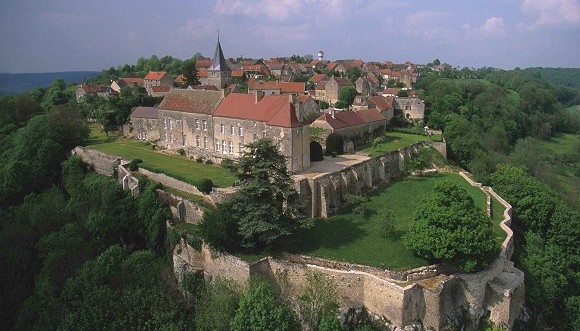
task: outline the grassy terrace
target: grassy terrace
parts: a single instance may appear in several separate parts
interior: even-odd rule
[[[120,137],[113,137],[107,138],[97,125],[91,125],[91,135],[87,145],[91,148],[98,150],[105,153],[121,157],[127,160],[140,158],[145,166],[151,166],[161,170],[168,175],[174,174],[180,177],[195,180],[205,178],[211,179],[216,186],[223,187],[227,187],[233,185],[235,178],[229,171],[217,165],[210,165],[196,162],[177,155],[169,155],[158,151],[152,150],[151,146],[143,142],[133,140]]]
[[[419,135],[397,132],[386,132],[384,136],[384,142],[380,144],[375,147],[371,145],[369,146],[363,147],[360,151],[368,154],[372,157],[377,157],[421,141],[427,141],[431,139],[427,136]]]
[[[317,220],[315,227],[304,234],[304,242],[299,249],[294,249],[293,252],[337,260],[393,269],[406,269],[426,265],[427,261],[414,256],[404,246],[402,237],[406,232],[413,217],[414,211],[423,197],[430,193],[435,183],[444,179],[448,179],[466,189],[473,198],[478,206],[485,210],[486,202],[485,194],[477,188],[471,186],[461,177],[457,174],[445,173],[427,177],[406,177],[385,188],[374,193],[367,204],[368,210],[366,215],[360,216],[348,211],[326,219]],[[396,219],[396,235],[391,238],[384,238],[378,234],[376,222],[372,219],[383,206],[389,206]],[[495,201],[495,211],[493,215],[494,231],[499,242],[503,241],[505,234],[499,227],[503,211],[499,202]]]

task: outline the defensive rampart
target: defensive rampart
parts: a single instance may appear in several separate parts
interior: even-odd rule
[[[189,269],[203,270],[207,278],[218,277],[230,278],[242,284],[250,277],[258,275],[267,277],[276,285],[291,284],[289,296],[296,297],[303,291],[308,273],[314,271],[322,272],[337,285],[339,297],[339,306],[344,307],[365,307],[372,313],[389,321],[391,326],[401,328],[405,326],[420,323],[426,328],[440,329],[448,325],[457,324],[468,315],[471,320],[476,321],[487,315],[493,324],[510,328],[521,310],[524,298],[523,273],[514,267],[509,259],[513,251],[513,234],[509,226],[511,219],[511,206],[490,188],[482,187],[485,192],[494,196],[504,207],[504,219],[501,225],[507,236],[502,244],[500,254],[488,268],[480,272],[471,274],[448,274],[438,266],[430,266],[402,272],[393,272],[370,267],[304,256],[288,255],[283,258],[267,257],[253,263],[248,263],[232,255],[214,252],[204,245],[201,250],[197,251],[182,243],[174,252],[174,265],[176,274],[181,274]],[[473,185],[482,186],[470,180],[465,172],[461,174]],[[370,174],[364,175],[362,180],[372,178]],[[383,163],[394,163],[393,159]]]

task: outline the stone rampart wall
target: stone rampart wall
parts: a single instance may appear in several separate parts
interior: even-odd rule
[[[416,152],[420,147],[425,145],[425,142],[420,142],[377,158],[370,159],[354,165],[345,168],[337,172],[324,174],[311,178],[305,178],[300,180],[295,183],[295,187],[300,195],[303,207],[306,214],[312,217],[327,217],[337,211],[344,203],[346,195],[350,193],[359,194],[363,191],[372,189],[380,185],[385,184],[403,175],[403,163],[405,158]]]
[[[110,177],[114,175],[118,167],[121,162],[121,158],[107,154],[89,148],[78,146],[73,149],[72,154],[80,156],[82,160],[92,166],[97,173]]]
[[[165,191],[158,188],[156,192],[160,201],[165,205],[169,206],[171,210],[174,219],[181,222],[190,223],[196,224],[200,222],[203,216],[204,212],[204,207],[198,203],[188,200],[184,198]]]
[[[467,311],[474,322],[489,313],[489,318],[494,324],[510,328],[520,313],[524,298],[524,273],[515,268],[509,258],[513,252],[513,234],[509,227],[511,220],[511,206],[489,188],[484,187],[470,179],[467,173],[461,173],[472,185],[478,186],[496,198],[505,208],[502,228],[507,232],[507,237],[502,244],[499,256],[488,268],[478,273],[466,274],[445,274],[435,266],[429,266],[402,272],[392,272],[375,268],[305,256],[288,255],[281,259],[267,257],[251,264],[229,254],[215,253],[205,246],[198,253],[189,248],[173,255],[177,268],[185,262],[198,269],[203,269],[207,276],[230,278],[240,283],[245,283],[250,276],[264,276],[280,287],[290,284],[288,295],[295,297],[302,292],[306,284],[307,274],[313,271],[320,272],[336,283],[339,297],[339,305],[344,308],[365,306],[372,314],[388,319],[392,326],[402,327],[421,322],[425,328],[432,328],[438,330],[458,320]],[[350,174],[363,181],[373,178],[372,169],[359,167]],[[401,155],[380,162],[386,165],[401,161]],[[343,187],[341,192],[349,188]]]
[[[139,180],[131,174],[131,172],[124,167],[127,165],[121,164],[117,168],[117,179],[122,186],[124,191],[130,191],[133,196],[139,195]]]
[[[177,189],[181,191],[197,195],[205,195],[198,190],[195,186],[190,184],[174,178],[161,173],[156,173],[140,167],[138,171],[142,174],[163,185]]]

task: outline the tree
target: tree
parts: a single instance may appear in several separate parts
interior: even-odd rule
[[[407,90],[401,90],[397,93],[397,97],[409,97],[409,94]]]
[[[347,72],[347,76],[350,81],[354,83],[360,76],[361,78],[362,73],[360,68],[355,66],[355,67],[350,68]]]
[[[417,208],[409,231],[404,239],[405,243],[416,255],[426,259],[431,262],[443,262],[456,267],[465,272],[472,272],[486,266],[495,256],[498,246],[492,231],[491,223],[480,208],[475,205],[473,200],[464,189],[449,181],[443,181],[435,185],[432,194],[425,199]]]
[[[322,323],[322,319],[327,315],[327,320],[325,323],[331,324],[333,322],[330,316],[336,316],[338,304],[336,304],[337,296],[337,286],[335,282],[322,273],[313,271],[306,274],[306,285],[303,293],[299,298],[298,312],[301,324],[310,330],[313,330]]]
[[[286,166],[286,159],[279,151],[278,147],[270,139],[262,138],[246,145],[246,151],[239,160],[237,176],[241,183],[239,191],[233,198],[231,202],[233,213],[238,220],[239,230],[243,246],[261,248],[270,247],[283,238],[289,236],[297,229],[304,226],[302,215],[298,211],[298,195],[294,188],[292,178]]]
[[[348,106],[352,105],[358,93],[356,89],[354,87],[350,86],[348,87],[341,87],[339,90],[339,100],[345,102]]]
[[[380,234],[385,237],[392,237],[395,233],[395,221],[394,216],[388,207],[383,207],[379,212],[376,218],[377,226]]]
[[[231,330],[234,331],[282,331],[299,330],[299,327],[291,310],[276,299],[274,291],[270,285],[264,281],[260,280],[255,280],[251,282],[249,291],[241,298],[239,306],[232,321]]]
[[[196,330],[203,331],[226,331],[230,330],[230,325],[236,313],[240,299],[236,285],[234,282],[218,278],[207,285],[201,292],[197,301],[198,303],[196,307],[195,322]]]
[[[195,85],[200,85],[200,82],[198,76],[198,72],[196,68],[196,60],[195,58],[183,62],[182,67],[182,73],[186,80],[185,84],[186,86]]]

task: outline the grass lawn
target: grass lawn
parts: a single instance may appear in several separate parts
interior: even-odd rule
[[[205,178],[210,178],[217,187],[226,187],[234,185],[235,177],[228,170],[216,165],[210,165],[190,160],[180,156],[166,154],[153,150],[151,146],[143,142],[119,137],[115,137],[107,138],[101,131],[98,125],[91,125],[91,135],[87,145],[91,148],[98,150],[105,153],[121,157],[129,161],[138,158],[142,160],[145,166],[149,165],[159,169],[167,171],[168,176],[173,173],[185,178],[193,180]]]
[[[431,139],[427,136],[410,134],[398,132],[386,132],[384,136],[384,142],[380,144],[375,147],[371,145],[360,149],[361,152],[368,153],[371,157],[375,157],[380,156],[385,154],[413,144],[422,141],[426,141]]]
[[[580,134],[560,134],[546,141],[542,141],[542,146],[551,152],[554,160],[551,164],[551,169],[555,181],[558,187],[557,190],[561,192],[569,201],[578,203],[578,198],[580,195],[580,178],[578,175],[580,167],[579,161],[580,145]]]
[[[429,195],[435,183],[444,179],[448,179],[466,189],[469,194],[474,198],[476,204],[485,210],[486,202],[485,194],[477,188],[470,185],[461,177],[457,174],[444,173],[426,177],[407,177],[396,182],[389,186],[374,193],[367,204],[368,210],[365,216],[360,216],[348,211],[330,218],[317,220],[315,226],[304,234],[303,244],[298,248],[291,250],[295,253],[307,254],[320,257],[397,270],[412,268],[427,265],[427,261],[416,257],[404,246],[402,237],[406,232],[413,217],[414,211],[424,196]],[[385,238],[379,235],[376,224],[373,220],[379,210],[388,205],[396,220],[396,234],[391,238]],[[494,232],[498,237],[498,242],[502,241],[505,235],[497,225],[501,220],[501,207],[494,214]]]

